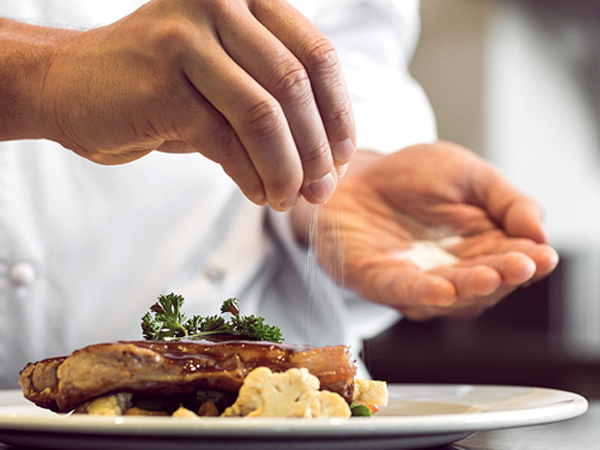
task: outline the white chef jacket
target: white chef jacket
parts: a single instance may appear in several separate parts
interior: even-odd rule
[[[140,319],[159,294],[174,292],[185,296],[187,314],[216,314],[223,299],[239,297],[243,314],[259,314],[281,327],[287,342],[350,345],[358,357],[361,339],[374,335],[399,317],[394,311],[367,302],[333,284],[316,265],[312,255],[293,241],[286,214],[250,204],[218,165],[198,154],[173,155],[156,152],[123,166],[99,166],[51,142],[37,140],[0,143],[0,387],[16,387],[19,370],[29,361],[67,354],[84,345],[105,341],[141,338]],[[411,79],[407,69],[418,35],[418,0],[297,0],[294,4],[332,40],[342,60],[356,115],[359,147],[388,152],[411,144],[436,139],[433,115],[421,88]],[[145,0],[0,0],[0,16],[46,25],[88,28],[116,21],[142,4]]]

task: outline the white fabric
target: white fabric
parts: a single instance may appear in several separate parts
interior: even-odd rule
[[[48,141],[0,142],[0,357],[0,387],[15,387],[19,371],[26,362],[69,353],[80,346],[103,341],[141,338],[140,318],[160,293],[176,292],[186,296],[189,314],[214,314],[224,299],[235,296],[241,299],[243,313],[259,313],[281,326],[288,342],[351,345],[358,357],[360,339],[380,331],[398,317],[394,312],[368,303],[333,285],[291,236],[286,216],[250,204],[218,166],[199,155],[171,155],[154,153],[130,164],[113,167],[98,166]],[[407,0],[300,0],[295,2],[337,45],[353,97],[361,147],[387,152],[435,138],[433,117],[423,94],[405,69],[412,54],[418,30],[418,2]],[[87,28],[114,21],[138,7],[143,0],[0,0],[0,16],[42,24]]]

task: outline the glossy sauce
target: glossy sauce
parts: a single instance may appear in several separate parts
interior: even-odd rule
[[[315,349],[310,346],[253,341],[227,341],[223,342],[201,341],[136,341],[131,343],[137,346],[149,349],[159,354],[164,358],[182,367],[183,372],[191,373],[203,370],[220,371],[231,371],[247,369],[251,369],[261,366],[267,366],[276,371],[283,371],[290,367],[290,362],[294,355]]]

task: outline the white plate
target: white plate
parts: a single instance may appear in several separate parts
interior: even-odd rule
[[[13,445],[52,449],[142,449],[147,450],[175,447],[182,450],[193,449],[238,449],[249,450],[326,448],[330,450],[369,449],[412,449],[452,443],[479,431],[542,424],[564,420],[583,414],[587,409],[587,400],[576,394],[550,389],[502,386],[438,385],[390,385],[390,405],[371,418],[331,419],[204,418],[192,419],[180,419],[152,417],[61,416],[36,407],[23,399],[20,391],[0,391],[0,442]]]

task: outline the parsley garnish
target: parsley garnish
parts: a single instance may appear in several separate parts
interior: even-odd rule
[[[221,306],[221,315],[207,316],[208,317],[196,316],[188,319],[181,309],[184,303],[184,297],[172,293],[167,295],[158,296],[158,302],[151,306],[150,311],[142,317],[142,325],[143,337],[147,340],[177,340],[186,339],[190,340],[207,339],[223,336],[238,339],[269,341],[278,343],[283,341],[279,327],[265,324],[264,318],[252,315],[246,316],[240,315],[239,301],[234,298],[227,299]],[[224,314],[230,314],[229,321],[224,318]]]

